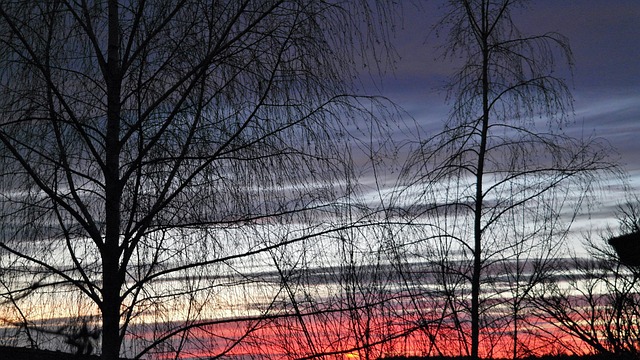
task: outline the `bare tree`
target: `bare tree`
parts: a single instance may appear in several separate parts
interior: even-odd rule
[[[345,222],[342,216],[355,187],[348,147],[356,128],[350,120],[358,106],[351,96],[349,84],[362,51],[379,42],[376,33],[358,36],[357,29],[377,27],[388,8],[365,1],[342,3],[309,0],[213,1],[196,0],[136,1],[47,1],[0,1],[0,122],[2,205],[0,246],[4,263],[12,266],[2,270],[22,275],[23,289],[31,289],[29,274],[38,280],[38,294],[49,298],[42,306],[59,309],[83,304],[88,315],[97,315],[101,319],[102,359],[117,359],[125,346],[136,357],[165,345],[174,352],[186,348],[182,341],[201,328],[218,341],[219,355],[230,352],[282,310],[277,306],[289,289],[286,268],[278,274],[257,271],[271,265],[279,250],[298,260],[293,268],[317,265],[310,249],[322,249],[322,236],[358,226],[370,226],[370,222]],[[242,331],[222,336],[211,328],[229,323],[220,314],[245,320],[235,327]],[[137,345],[126,344],[125,339],[135,339]]]
[[[585,238],[586,256],[574,255],[571,259],[566,259],[556,271],[556,277],[535,290],[536,312],[541,321],[554,326],[556,331],[547,331],[546,336],[549,342],[554,342],[572,350],[572,342],[577,342],[590,348],[591,352],[634,358],[640,353],[640,345],[638,341],[640,331],[636,325],[640,316],[640,268],[627,265],[619,259],[618,254],[607,241],[621,234],[637,231],[640,217],[639,198],[635,197],[618,208],[618,230],[608,229],[602,232],[596,237],[589,235]]]
[[[425,231],[419,242],[441,250],[421,250],[445,275],[441,286],[458,288],[450,295],[462,300],[461,308],[452,313],[469,356],[477,360],[483,341],[488,352],[492,341],[490,332],[481,334],[481,328],[495,326],[491,313],[501,295],[489,286],[499,281],[494,270],[501,262],[508,261],[518,267],[513,271],[522,275],[523,265],[540,257],[553,256],[575,212],[597,178],[598,172],[610,168],[605,147],[591,139],[575,139],[562,132],[572,108],[572,96],[555,66],[559,62],[571,63],[571,53],[565,38],[556,33],[528,36],[520,32],[512,17],[512,11],[522,5],[524,1],[502,0],[464,0],[448,2],[447,14],[438,25],[438,32],[447,34],[444,50],[445,58],[463,62],[447,89],[452,105],[451,115],[442,132],[421,143],[408,162],[404,172],[404,192],[398,196],[399,201],[415,204],[409,212],[414,219],[422,219]],[[514,298],[527,294],[529,276],[514,277],[510,279]],[[519,300],[513,299],[514,320],[518,318]],[[517,321],[511,324],[517,337]]]

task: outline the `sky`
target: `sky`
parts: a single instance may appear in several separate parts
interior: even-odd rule
[[[555,31],[568,37],[574,54],[575,66],[573,79],[570,84],[575,100],[574,133],[594,134],[603,138],[616,148],[622,168],[628,172],[630,184],[640,190],[640,98],[640,0],[533,0],[527,9],[517,13],[517,22],[523,32],[533,34]],[[398,57],[393,69],[389,69],[374,91],[386,97],[403,108],[409,115],[427,131],[440,129],[447,115],[448,109],[443,93],[439,88],[456,69],[449,63],[439,58],[436,47],[441,42],[431,30],[443,12],[437,8],[441,0],[425,1],[420,9],[406,1],[392,39]],[[615,216],[612,204],[624,201],[623,194],[617,191],[594,217],[609,219]]]
[[[557,32],[567,37],[574,56],[573,76],[568,83],[575,100],[575,113],[566,130],[570,134],[600,137],[613,146],[612,159],[618,161],[624,171],[628,174],[629,184],[640,191],[640,96],[640,0],[533,0],[525,8],[516,10],[513,15],[517,25],[524,34],[540,34],[548,32]],[[407,2],[403,4],[396,30],[391,40],[398,55],[397,61],[378,84],[376,91],[399,105],[428,132],[440,130],[449,110],[441,87],[455,71],[455,66],[440,57],[438,47],[443,41],[431,29],[442,15],[441,1],[424,1],[417,5]],[[611,194],[607,193],[602,206],[591,214],[592,218],[613,220],[616,206],[626,200],[623,192],[611,188]]]

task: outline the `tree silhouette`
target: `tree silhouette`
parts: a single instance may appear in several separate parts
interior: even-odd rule
[[[215,1],[195,0],[78,2],[58,0],[31,2],[0,1],[0,108],[2,260],[28,284],[28,272],[38,276],[41,306],[61,308],[88,301],[96,306],[87,310],[102,318],[102,359],[117,359],[133,323],[141,334],[151,333],[149,322],[167,320],[166,327],[134,349],[138,355],[203,325],[201,320],[214,316],[208,309],[237,305],[240,300],[265,304],[261,311],[237,310],[252,326],[229,342],[223,353],[240,343],[280,301],[278,285],[258,297],[260,287],[274,278],[250,274],[268,262],[270,252],[291,248],[304,266],[311,266],[312,255],[301,250],[325,235],[361,224],[339,220],[346,206],[338,200],[352,197],[356,190],[348,148],[356,127],[351,125],[360,105],[348,94],[358,57],[381,39],[373,33],[361,38],[357,30],[376,25],[376,15],[384,22],[384,4],[371,9],[368,1],[342,3],[308,0]]]
[[[640,347],[637,340],[640,335],[640,330],[636,325],[640,316],[640,270],[633,264],[628,264],[619,254],[609,240],[638,230],[640,210],[637,196],[631,196],[625,204],[619,206],[616,212],[618,223],[615,228],[609,228],[596,235],[588,234],[584,240],[587,256],[574,254],[571,258],[565,259],[555,271],[560,281],[548,282],[536,290],[534,301],[536,308],[536,314],[541,321],[555,327],[558,331],[548,331],[544,334],[547,341],[571,349],[573,339],[580,339],[581,352],[596,352],[606,357],[637,358],[640,353]]]
[[[447,14],[437,26],[438,33],[445,33],[444,56],[460,66],[447,88],[452,107],[451,114],[442,132],[420,143],[404,170],[405,191],[398,197],[399,201],[416,204],[409,211],[413,223],[425,229],[418,244],[426,244],[426,248],[414,250],[436,266],[434,273],[441,273],[441,285],[448,297],[449,315],[466,347],[465,351],[474,359],[478,359],[481,339],[490,342],[490,333],[481,336],[481,327],[496,327],[496,319],[489,313],[502,302],[500,294],[491,292],[502,284],[494,269],[510,261],[516,274],[510,277],[513,316],[514,356],[517,355],[517,335],[520,300],[533,286],[528,281],[537,277],[521,273],[530,267],[542,272],[542,266],[554,257],[572,219],[562,217],[562,213],[575,213],[600,172],[611,168],[605,146],[592,139],[575,139],[561,131],[572,109],[572,97],[563,79],[555,69],[557,62],[572,62],[571,53],[565,38],[556,33],[528,36],[520,32],[512,17],[512,11],[525,2],[509,0],[465,0],[448,2]]]

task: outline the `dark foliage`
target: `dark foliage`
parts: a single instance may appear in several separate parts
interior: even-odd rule
[[[100,357],[96,355],[79,355],[57,351],[42,350],[18,347],[0,346],[0,359],[23,360],[98,360]],[[121,358],[121,360],[125,360],[127,359]]]
[[[525,357],[521,359],[528,360],[607,360],[611,359],[620,360],[636,360],[639,358],[631,354],[624,355],[604,354],[593,354],[591,355],[549,355]],[[453,357],[443,356],[425,357],[413,356],[409,357],[401,356],[396,357],[385,357],[384,360],[464,360],[471,359],[471,357]]]
[[[608,241],[610,245],[614,247],[619,257],[621,262],[629,266],[640,266],[640,232],[636,232],[632,233],[619,236],[612,238]]]

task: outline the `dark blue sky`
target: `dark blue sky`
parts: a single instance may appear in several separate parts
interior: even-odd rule
[[[596,135],[605,137],[617,147],[628,171],[640,171],[640,0],[538,0],[530,2],[528,8],[516,11],[517,24],[525,34],[539,34],[551,31],[558,32],[568,38],[573,51],[575,63],[573,79],[570,83],[575,100],[576,125],[586,132],[596,131]],[[443,93],[438,89],[454,69],[449,63],[438,57],[437,45],[444,41],[429,30],[442,14],[437,5],[443,1],[427,1],[423,8],[417,9],[414,5],[406,4],[403,9],[403,20],[395,35],[394,43],[400,57],[395,72],[388,75],[380,92],[402,105],[420,122],[441,121],[442,114],[448,111],[443,101]]]
[[[533,0],[526,8],[515,11],[515,21],[524,34],[541,34],[547,32],[557,32],[567,37],[573,51],[575,65],[572,78],[569,82],[575,101],[575,116],[566,131],[575,134],[593,135],[601,137],[611,143],[618,153],[614,156],[628,173],[631,185],[640,189],[640,0]],[[455,70],[454,65],[438,56],[437,46],[444,41],[430,30],[442,15],[439,5],[445,1],[425,1],[420,7],[407,2],[403,6],[401,17],[392,41],[399,57],[394,69],[387,73],[376,92],[387,97],[404,108],[426,132],[440,130],[449,110],[444,98],[444,93],[439,89]],[[602,210],[602,214],[594,216],[613,217],[613,204],[624,201],[622,193],[618,193]]]

